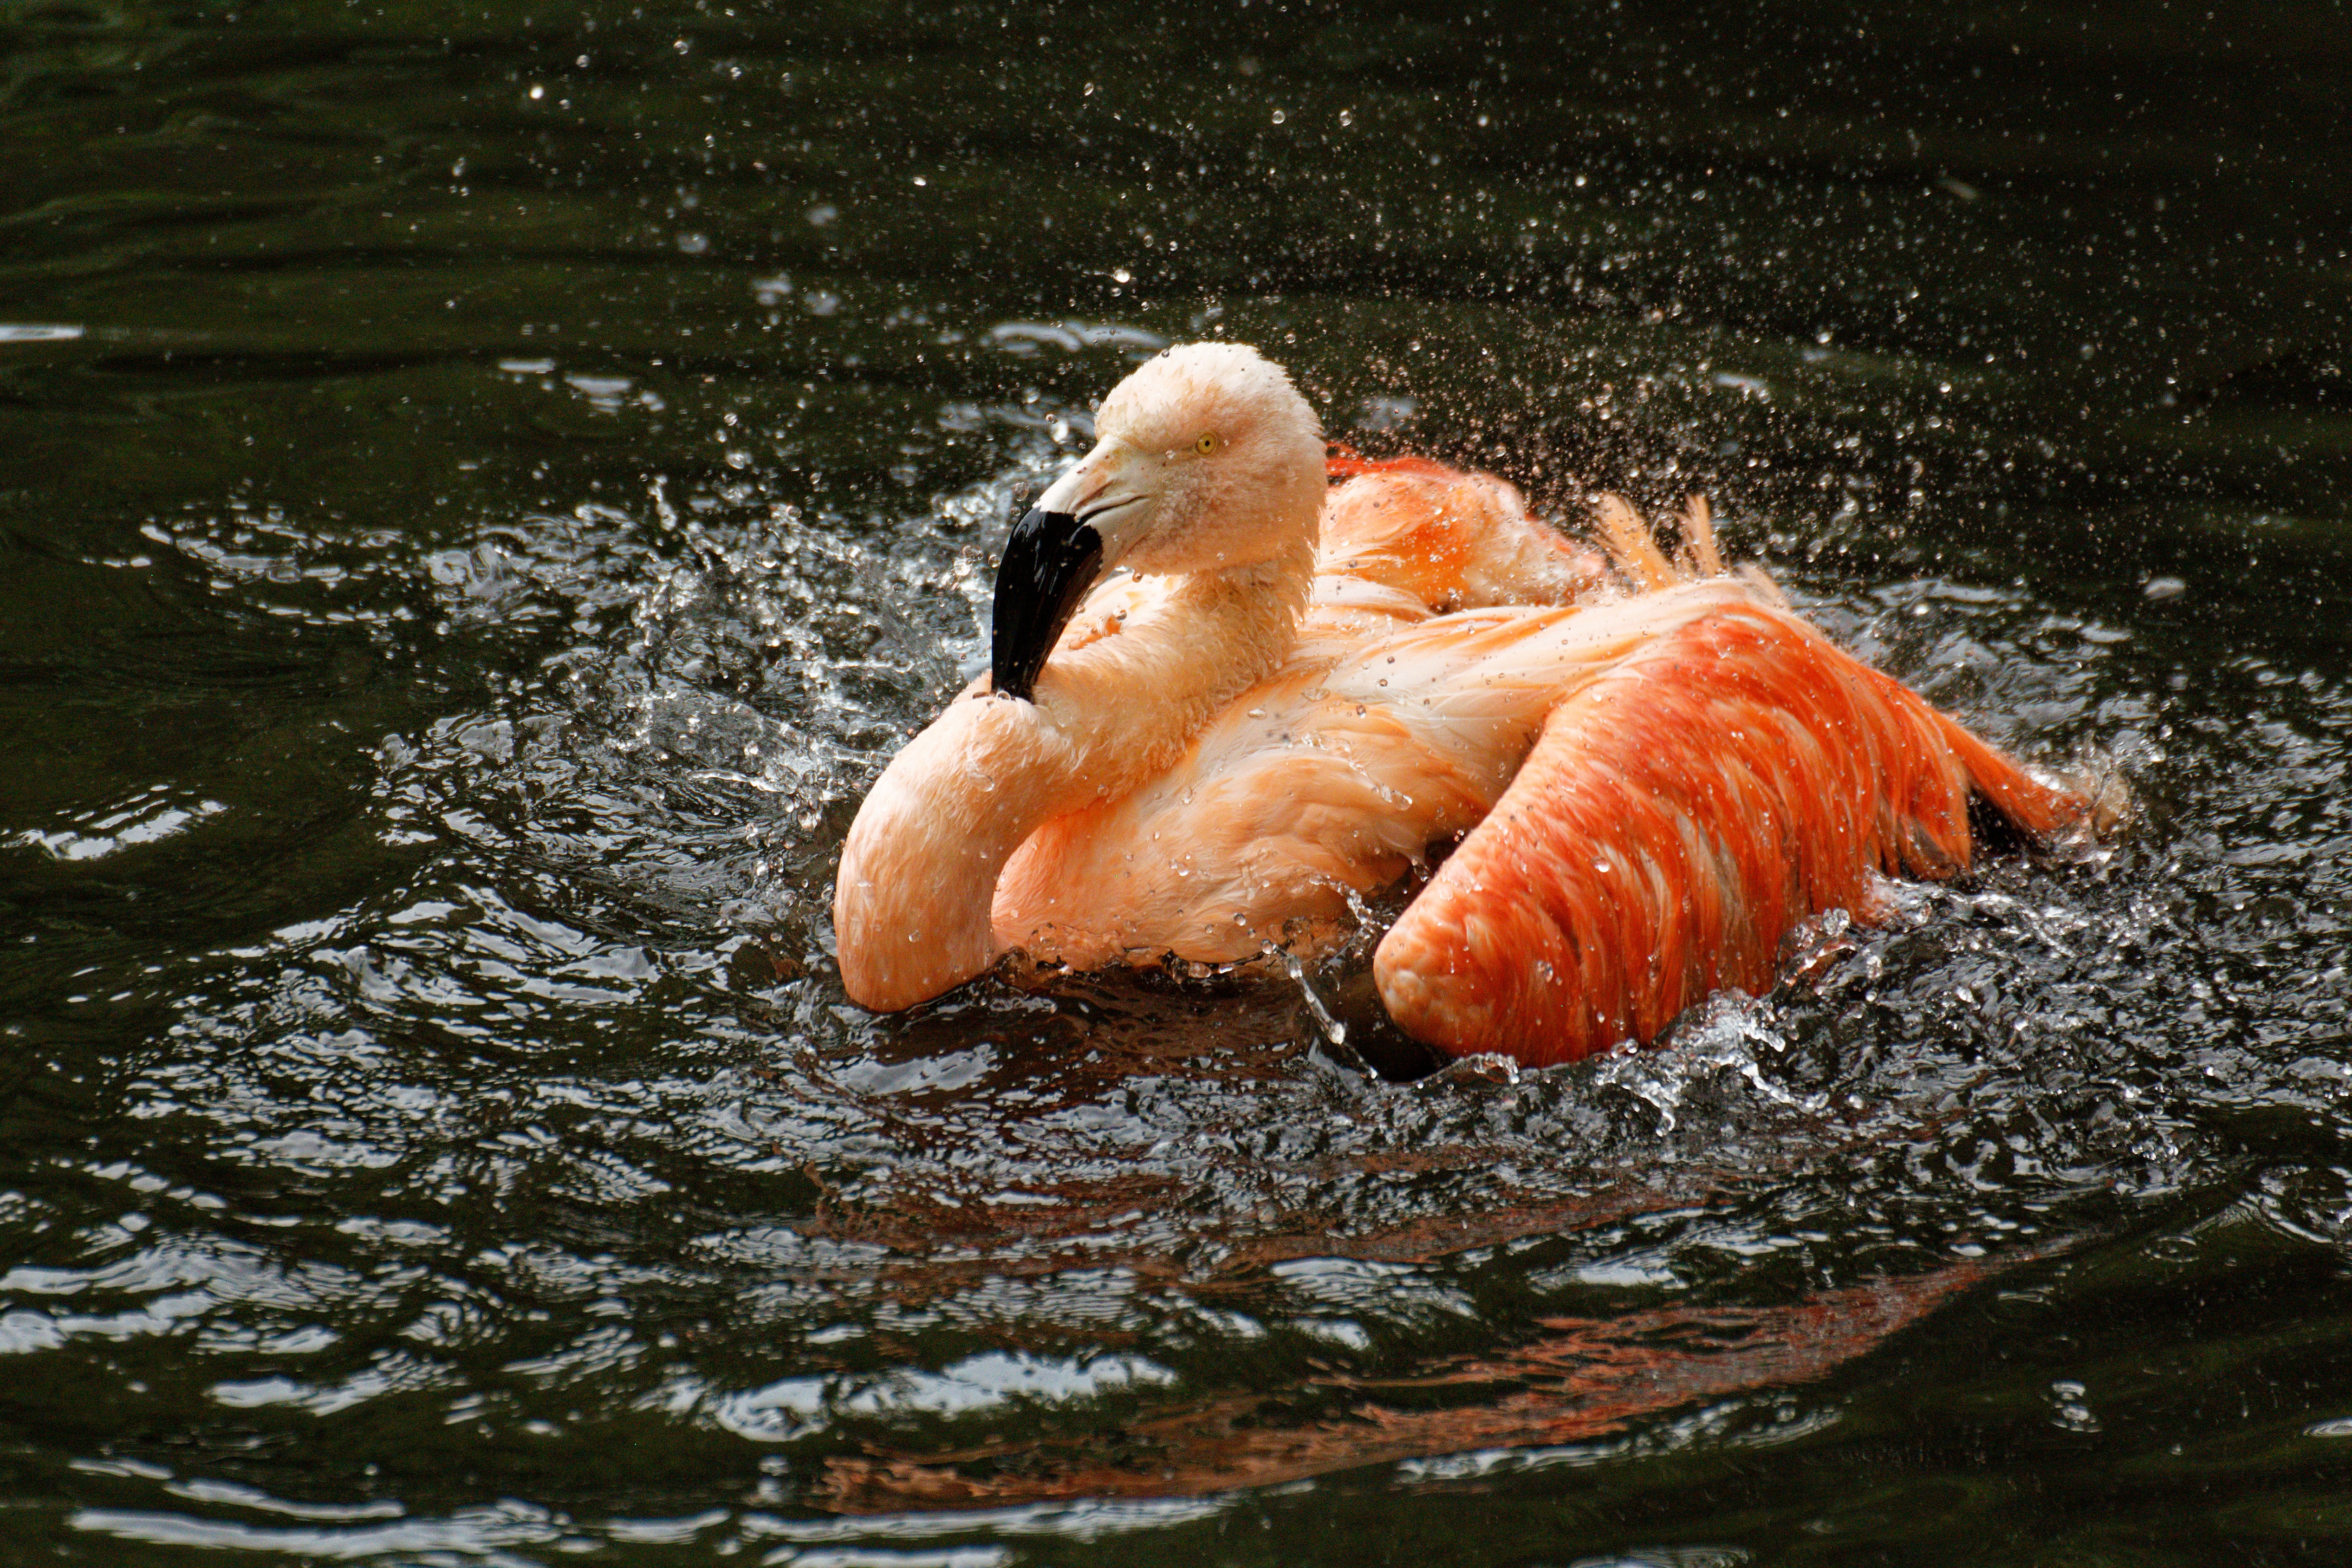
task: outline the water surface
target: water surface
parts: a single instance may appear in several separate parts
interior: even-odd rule
[[[2351,37],[2340,8],[1752,7],[1735,20],[1638,5],[1354,21],[1318,8],[98,5],[0,1],[0,1561],[794,1563],[840,1568],[1067,1563],[2336,1563],[2352,1531],[2352,1042],[2347,1042],[2352,306]],[[1278,975],[983,984],[904,1018],[850,1007],[829,958],[832,862],[862,788],[983,648],[989,565],[1014,498],[1084,445],[1091,401],[1160,343],[1222,332],[1291,363],[1337,436],[1496,467],[1563,519],[1595,482],[1664,505],[1694,486],[1835,637],[2026,755],[2121,779],[2141,811],[2105,854],[1906,892],[1885,928],[1820,927],[1772,996],[1703,1008],[1659,1051],[1517,1077],[1473,1063],[1405,1086],[1367,1076]]]

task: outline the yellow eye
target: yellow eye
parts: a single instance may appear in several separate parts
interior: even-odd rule
[[[1213,433],[1202,433],[1194,443],[1194,449],[1197,454],[1205,457],[1214,451],[1219,444],[1217,437]]]

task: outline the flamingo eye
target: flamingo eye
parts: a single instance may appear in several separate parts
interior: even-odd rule
[[[1202,433],[1192,446],[1198,455],[1205,457],[1213,452],[1219,444],[1218,437],[1213,433]]]

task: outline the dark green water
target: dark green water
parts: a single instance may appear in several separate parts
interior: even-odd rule
[[[0,0],[0,1562],[770,1563],[814,1568],[992,1568],[1009,1563],[2338,1563],[2352,1554],[2352,22],[2342,5],[1988,6],[1416,8],[1374,22],[1334,7],[422,6]],[[1590,481],[1665,501],[1695,485],[1837,636],[2027,754],[2119,770],[2144,812],[2106,858],[1926,891],[1769,999],[1689,1020],[1668,1050],[1538,1075],[1380,1084],[1319,1047],[1295,988],[1256,980],[982,987],[902,1020],[862,1016],[831,978],[831,858],[863,785],[982,647],[988,562],[1013,496],[1082,441],[1084,411],[1140,351],[1213,331],[1291,363],[1339,435],[1495,465],[1561,510]]]

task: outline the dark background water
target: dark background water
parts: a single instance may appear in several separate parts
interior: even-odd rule
[[[0,0],[0,1561],[756,1562],[870,1568],[1037,1563],[2337,1563],[2352,1551],[2352,1042],[2346,1030],[2352,381],[2352,27],[2342,5],[1407,7],[1376,17],[1332,6],[395,5]],[[1248,338],[1294,366],[1339,435],[1494,465],[1565,516],[1592,481],[1664,501],[1696,485],[1834,634],[2014,747],[2120,774],[2143,809],[2108,856],[1909,894],[1889,930],[1816,933],[1822,957],[1764,1001],[1709,1008],[1662,1051],[1511,1079],[1466,1069],[1391,1087],[1322,1047],[1295,988],[1259,979],[983,986],[902,1020],[848,1007],[827,957],[830,861],[863,784],[981,647],[989,556],[1013,494],[1083,440],[1085,410],[1139,352],[1203,331]]]

